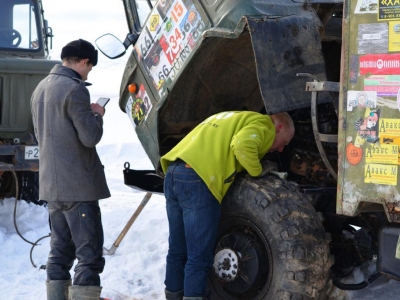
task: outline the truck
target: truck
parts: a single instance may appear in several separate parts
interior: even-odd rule
[[[39,197],[39,182],[38,178],[39,160],[39,148],[35,136],[32,121],[30,106],[31,94],[37,85],[49,72],[54,65],[60,61],[50,60],[49,51],[52,44],[53,33],[44,17],[43,5],[41,0],[0,0],[0,195],[1,199],[13,197],[37,204],[45,204]]]
[[[213,268],[208,276],[211,299],[316,299],[326,299],[328,292],[333,286],[342,290],[361,290],[381,276],[400,281],[400,180],[399,176],[400,150],[400,11],[395,1],[357,0],[162,0],[123,0],[129,33],[122,42],[112,34],[106,34],[96,40],[97,47],[111,60],[129,54],[121,80],[119,105],[130,121],[155,170],[134,170],[126,162],[124,172],[125,185],[153,193],[163,193],[163,177],[159,158],[171,149],[198,124],[216,113],[247,110],[268,114],[288,112],[294,121],[296,130],[294,138],[282,153],[268,153],[265,158],[278,164],[280,173],[258,178],[252,177],[245,173],[238,174],[221,204],[221,214]],[[377,269],[363,281],[349,283],[345,280],[358,269],[373,262]]]

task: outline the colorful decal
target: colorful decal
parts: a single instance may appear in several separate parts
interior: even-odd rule
[[[143,84],[141,84],[139,90],[137,94],[131,94],[128,100],[125,108],[126,112],[132,112],[127,114],[131,122],[134,127],[142,124],[147,118],[152,108],[152,104]]]
[[[171,7],[172,3],[173,5],[173,0],[159,0],[157,4],[157,9],[160,15],[162,20],[164,20],[167,14],[167,13]]]
[[[145,26],[142,31],[134,47],[135,52],[139,60],[139,61],[146,58],[149,51],[154,44],[154,40],[152,34],[149,30],[147,26]]]
[[[398,0],[380,0],[378,3],[378,9],[379,11],[378,16],[378,20],[389,20],[400,19],[400,1]]]
[[[400,135],[399,137],[391,136],[382,136],[381,134],[380,139],[380,145],[387,144],[387,145],[396,146],[399,152],[398,155],[398,160],[397,164],[400,164]]]
[[[390,21],[389,24],[389,30],[388,28],[389,35],[388,40],[389,38],[389,44],[388,48],[389,52],[400,52],[400,21]]]
[[[128,99],[127,104],[126,102],[125,110],[127,113],[126,113],[128,117],[131,122],[132,125],[135,129],[136,125],[134,121],[131,113],[128,113],[132,111],[133,99],[131,95]]]
[[[133,103],[131,111],[134,122],[137,125],[139,125],[145,120],[146,112],[145,106],[143,100],[140,98],[136,98]]]
[[[370,143],[375,143],[379,138],[379,133],[378,129],[379,121],[380,110],[370,110],[368,107],[365,111],[364,117],[360,117],[354,124],[355,128],[357,132],[357,137],[358,137]],[[358,146],[360,145],[360,141],[356,139],[355,145]]]
[[[397,180],[398,166],[396,165],[371,164],[366,163],[365,166],[364,177],[364,181],[367,183],[381,184],[390,185],[397,185]]]
[[[397,97],[400,87],[400,75],[373,75],[364,79],[364,91],[375,91],[375,95],[381,96],[382,97],[386,96],[387,97]]]
[[[378,11],[377,6],[378,8],[378,3],[377,5],[378,0],[358,0],[357,3],[354,14],[355,13],[356,14],[375,13],[375,15]]]
[[[388,23],[373,23],[371,24],[358,24],[358,54],[379,53],[388,53]]]
[[[363,151],[361,147],[356,147],[354,144],[350,142],[347,146],[346,149],[346,156],[350,164],[354,166],[359,164],[361,162],[363,155],[362,151]]]
[[[134,48],[135,53],[139,61],[144,67],[152,81],[154,86],[158,91],[161,96],[163,92],[173,81],[178,75],[187,59],[191,53],[205,28],[205,26],[198,11],[190,0],[160,0],[156,7],[158,14],[153,13],[147,22]]]
[[[383,144],[379,146],[373,145],[371,145],[365,149],[365,159],[366,163],[385,164],[392,164],[397,165],[398,163],[399,148],[398,145],[393,145]]]
[[[160,15],[156,14],[154,14],[150,16],[150,24],[149,28],[151,32],[153,32],[157,31],[160,27]]]
[[[365,108],[376,108],[377,94],[375,91],[348,91],[347,98],[347,111],[352,111],[354,107]]]
[[[373,75],[398,75],[400,71],[400,52],[395,54],[374,54],[364,55],[360,56],[360,60],[359,64],[360,68],[360,75],[365,75],[369,73]]]
[[[156,40],[155,44],[150,50],[146,56],[146,57],[144,60],[145,65],[147,66],[148,70],[154,69],[153,67],[159,66],[161,58],[162,48],[158,40],[157,42]]]

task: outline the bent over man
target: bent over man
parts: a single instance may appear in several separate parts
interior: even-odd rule
[[[102,255],[103,241],[103,231],[98,200],[110,197],[103,166],[96,151],[95,146],[102,138],[104,108],[97,104],[91,104],[86,81],[89,73],[97,63],[97,51],[92,44],[84,40],[80,39],[68,43],[62,50],[61,57],[63,64],[54,66],[48,76],[39,83],[32,96],[31,105],[35,134],[40,148],[39,173],[40,198],[48,202],[51,230],[50,251],[46,267],[47,275],[46,287],[48,300],[81,299],[99,299],[101,291],[99,274],[103,271],[105,262]],[[76,257],[78,261],[76,266],[72,287],[70,271]]]
[[[228,189],[234,180],[236,174],[245,170],[252,176],[261,176],[276,168],[272,162],[259,162],[267,152],[280,151],[292,140],[295,130],[293,122],[288,113],[279,113],[270,116],[248,111],[232,111],[219,113],[208,118],[195,128],[168,153],[161,158],[161,165],[165,174],[164,191],[167,202],[166,206],[169,224],[169,248],[167,256],[166,278],[165,283],[166,287],[165,294],[167,300],[189,299],[194,300],[199,300],[206,296],[206,283],[209,270],[213,263],[213,249],[215,245],[220,214],[220,204]]]

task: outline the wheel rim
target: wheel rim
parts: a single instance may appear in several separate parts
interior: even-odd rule
[[[214,265],[211,271],[210,278],[210,283],[213,290],[223,299],[250,299],[255,298],[259,299],[267,293],[272,273],[270,270],[272,267],[272,258],[269,245],[265,237],[256,225],[252,222],[239,216],[221,219],[219,229],[219,233],[215,250]]]
[[[231,282],[237,279],[239,268],[239,258],[241,258],[241,254],[234,251],[228,248],[224,248],[217,252],[214,258],[214,266],[213,264],[215,274],[220,281],[227,282]],[[223,239],[227,238],[229,239],[231,235],[226,235]]]

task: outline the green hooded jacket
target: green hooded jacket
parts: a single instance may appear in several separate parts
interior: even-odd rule
[[[217,200],[221,202],[229,187],[232,183],[235,177],[236,173],[246,170],[251,176],[259,176],[262,171],[260,160],[268,151],[272,145],[276,134],[276,130],[271,118],[267,115],[249,111],[230,111],[216,114],[208,118],[197,126],[169,152],[161,158],[161,166],[165,174],[171,162],[179,158],[191,166],[207,185],[210,190]]]

